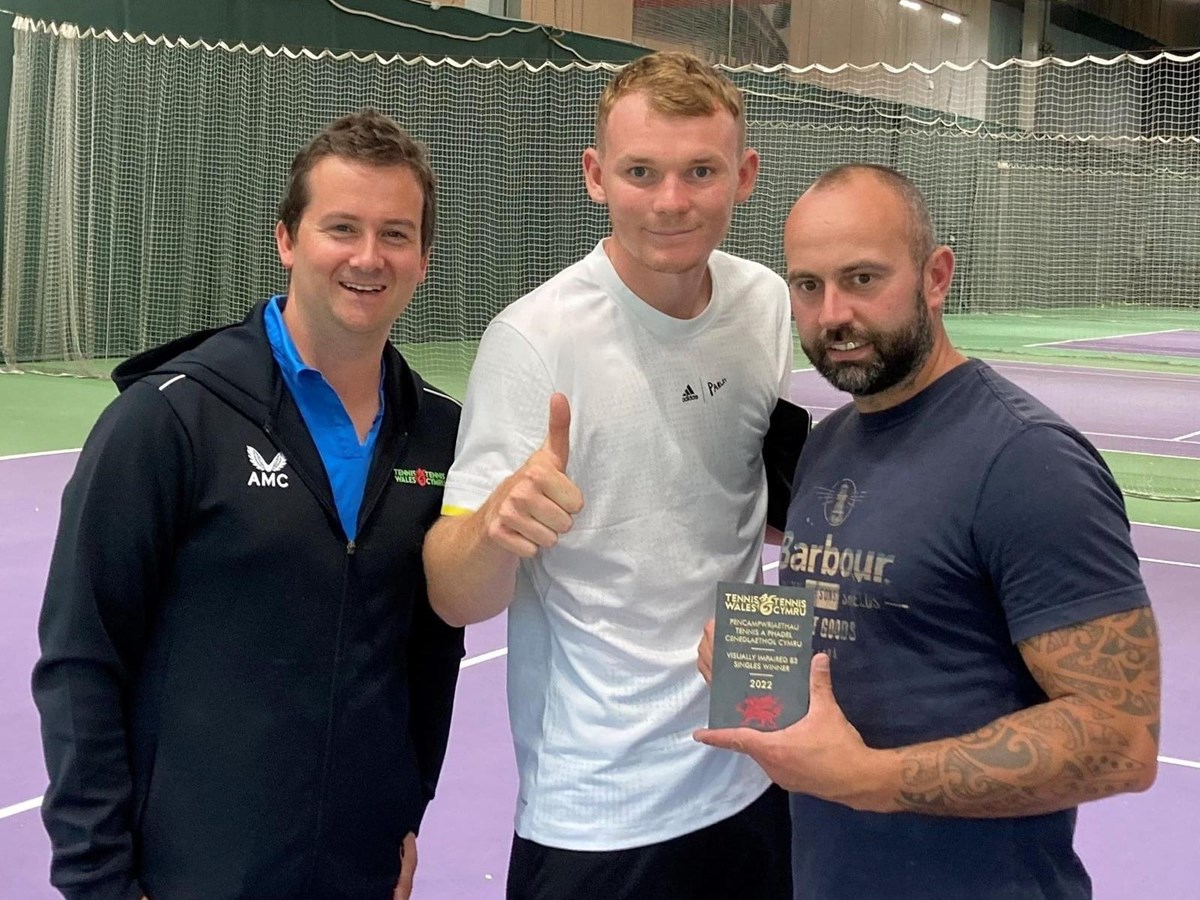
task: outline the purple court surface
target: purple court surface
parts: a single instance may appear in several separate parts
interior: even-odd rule
[[[1158,784],[1145,794],[1121,796],[1085,806],[1080,812],[1077,846],[1094,879],[1096,900],[1198,898],[1196,825],[1200,822],[1200,565],[1200,531],[1135,524],[1134,539],[1159,620],[1166,676]],[[76,459],[70,453],[0,459],[0,577],[5,586],[4,628],[0,630],[0,739],[5,765],[0,766],[0,898],[50,900],[58,895],[47,884],[49,849],[35,803],[45,788],[36,714],[29,693],[29,675],[36,656],[36,619],[58,512],[58,497]],[[450,747],[439,793],[431,807],[420,837],[416,900],[479,900],[502,897],[515,794],[515,771],[507,727],[504,668],[505,629],[502,617],[469,630]],[[1058,409],[1102,447],[1200,458],[1200,378],[1025,364],[997,364],[998,369]],[[793,394],[819,417],[846,401],[809,370],[795,375]],[[769,548],[763,553],[767,580],[774,580],[775,558]]]
[[[1200,331],[1185,329],[1171,330],[1109,337],[1097,339],[1080,339],[1033,345],[1060,347],[1064,349],[1077,349],[1101,351],[1109,353],[1131,353],[1200,358]]]
[[[1200,376],[1193,375],[1017,362],[991,362],[993,369],[1025,388],[1081,430],[1101,450],[1137,452],[1200,459]],[[792,376],[792,399],[811,410],[816,420],[848,402],[848,396],[832,388],[813,370],[800,370]]]

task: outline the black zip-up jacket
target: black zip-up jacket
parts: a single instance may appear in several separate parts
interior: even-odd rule
[[[113,373],[122,393],[97,421],[66,490],[40,625],[42,653],[33,680],[50,780],[42,811],[53,845],[52,882],[70,899],[233,900],[391,900],[404,834],[417,829],[443,763],[463,633],[442,623],[429,608],[421,563],[422,538],[440,513],[443,479],[452,459],[459,412],[457,403],[425,385],[391,346],[384,352],[385,409],[353,542],[343,532],[321,459],[271,354],[260,303],[242,324],[194,335],[130,360]]]

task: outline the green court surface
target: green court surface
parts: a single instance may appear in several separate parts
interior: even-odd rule
[[[26,374],[0,374],[0,456],[39,452],[80,447],[98,414],[117,394],[115,386],[108,380]]]
[[[1126,494],[1127,511],[1131,520],[1149,524],[1170,525],[1179,527],[1200,528],[1200,459],[1104,450],[1103,455]]]
[[[1167,502],[1147,500],[1126,496],[1126,509],[1129,520],[1134,523],[1200,530],[1200,503],[1195,500],[1181,502]]]
[[[1200,376],[1200,357],[1106,351],[1055,346],[1055,342],[1094,339],[1180,330],[1200,331],[1200,310],[1199,306],[1192,310],[1157,310],[1099,309],[1018,313],[946,315],[945,320],[947,330],[956,346],[970,355],[997,360],[1022,360],[1073,365],[1101,365],[1105,367],[1167,372],[1193,372]]]
[[[118,392],[108,376],[120,359],[26,365],[21,372],[0,370],[0,456],[80,447],[96,418]],[[465,391],[467,373],[478,341],[463,341],[404,345],[399,346],[411,365],[434,386],[459,399]]]

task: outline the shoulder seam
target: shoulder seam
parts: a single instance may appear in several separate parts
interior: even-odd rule
[[[494,328],[498,330],[503,329],[519,339],[537,361],[553,394],[555,388],[556,381],[543,354],[526,333],[520,328],[506,320],[501,320],[499,315],[488,325],[480,344],[480,348],[489,333]],[[474,375],[474,363],[471,370]]]

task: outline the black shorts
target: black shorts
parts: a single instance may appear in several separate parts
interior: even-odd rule
[[[507,881],[507,900],[718,900],[792,900],[791,833],[788,794],[773,784],[759,799],[738,814],[690,834],[648,846],[612,851],[581,851],[550,848],[514,835]]]

